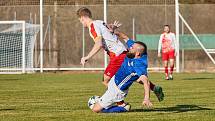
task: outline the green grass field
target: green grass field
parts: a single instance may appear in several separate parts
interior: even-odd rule
[[[132,111],[127,113],[99,114],[93,113],[87,106],[88,98],[93,95],[102,95],[105,90],[104,86],[101,83],[102,73],[86,73],[76,74],[54,73],[47,73],[45,74],[10,75],[0,75],[0,121],[86,121],[112,121],[110,120],[120,121],[162,121],[215,121],[215,74],[211,73],[200,73],[202,74],[191,73],[175,74],[175,79],[172,81],[166,81],[162,79],[163,77],[162,73],[150,73],[149,75],[151,80],[155,83],[163,87],[165,94],[165,99],[163,102],[159,103],[153,93],[151,93],[151,99],[154,105],[152,109],[147,109],[141,106],[143,98],[143,86],[136,83],[130,88],[129,96],[125,100],[132,105]]]

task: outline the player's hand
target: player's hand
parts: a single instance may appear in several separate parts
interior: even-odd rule
[[[158,53],[158,57],[161,57],[161,53]]]
[[[177,52],[175,50],[174,56],[176,57],[177,56]]]
[[[80,65],[81,63],[84,67],[85,64],[88,60],[88,58],[86,57],[82,57],[81,60]]]
[[[144,105],[148,108],[152,107],[153,105],[149,99],[144,99],[143,104]]]
[[[122,24],[118,22],[120,21],[114,21],[114,23],[108,24],[109,31],[113,33],[114,33],[116,29],[120,27]]]
[[[116,26],[114,27],[119,28],[122,24],[118,21],[114,21],[113,26]]]

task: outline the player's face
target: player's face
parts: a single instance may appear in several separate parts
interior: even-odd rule
[[[169,33],[170,30],[168,26],[165,26],[164,28],[164,32]]]
[[[79,18],[80,23],[81,22],[84,27],[88,27],[87,26],[84,16],[83,16]]]
[[[136,54],[138,46],[139,45],[135,43],[132,45],[133,46],[129,48],[129,52],[126,54],[128,58],[134,58]]]

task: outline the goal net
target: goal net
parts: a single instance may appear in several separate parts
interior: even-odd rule
[[[0,73],[7,73],[5,74],[12,73],[19,73],[32,72],[34,71],[33,66],[33,51],[34,47],[35,39],[39,30],[39,25],[32,24],[28,23],[26,23],[23,21],[0,21]]]

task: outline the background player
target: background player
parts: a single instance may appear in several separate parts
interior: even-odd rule
[[[164,33],[161,34],[158,46],[158,57],[161,57],[161,48],[162,50],[162,59],[165,70],[165,79],[168,80],[170,79],[171,80],[173,79],[173,75],[171,74],[173,74],[174,64],[175,57],[177,53],[176,52],[177,48],[175,34],[171,32],[170,31],[170,26],[168,25],[164,25]],[[170,63],[170,72],[169,74],[168,65],[168,60]]]

